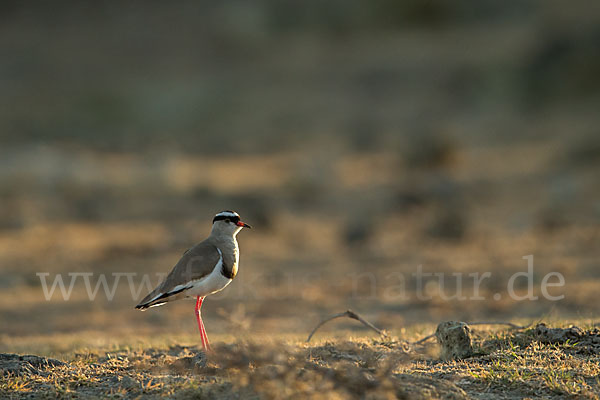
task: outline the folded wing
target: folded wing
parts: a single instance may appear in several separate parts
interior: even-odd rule
[[[196,282],[208,276],[214,269],[217,264],[222,261],[222,254],[214,245],[206,241],[204,241],[185,252],[182,257],[162,283],[142,300],[135,308],[144,310],[150,307],[158,306],[170,301],[176,300],[186,296],[186,290],[190,289]]]

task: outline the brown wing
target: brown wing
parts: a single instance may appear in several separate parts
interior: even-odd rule
[[[216,246],[206,241],[203,241],[184,253],[182,257],[162,283],[142,300],[135,308],[143,310],[150,307],[162,304],[166,302],[176,300],[185,296],[184,292],[191,286],[191,282],[202,278],[211,273],[216,265],[222,257]]]

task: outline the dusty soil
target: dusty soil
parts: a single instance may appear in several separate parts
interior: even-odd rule
[[[150,397],[192,398],[203,397],[228,399],[243,398],[303,398],[326,399],[332,398],[381,399],[393,398],[412,399],[483,399],[560,398],[571,397],[597,399],[600,388],[598,379],[600,357],[598,329],[566,328],[549,328],[542,324],[532,328],[507,331],[474,330],[475,355],[466,359],[443,361],[436,355],[436,345],[430,342],[416,345],[396,337],[374,339],[326,340],[313,344],[282,342],[240,342],[216,345],[216,352],[207,356],[196,346],[173,345],[168,347],[73,353],[64,361],[30,355],[0,354],[0,395],[9,398],[44,398],[58,396],[79,398],[102,397],[125,398]]]

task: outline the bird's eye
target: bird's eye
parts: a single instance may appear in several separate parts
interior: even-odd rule
[[[226,219],[225,220],[226,223],[230,223],[232,221],[228,218]]]

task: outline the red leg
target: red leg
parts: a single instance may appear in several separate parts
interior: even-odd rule
[[[201,308],[203,300],[203,298],[199,296],[198,295],[195,308],[195,312],[199,330],[201,337],[202,344],[204,349],[206,350],[205,332],[203,324],[201,317]]]
[[[204,346],[207,351],[212,352],[212,349],[209,342],[208,338],[202,319],[200,319],[200,321],[202,329],[202,333],[204,337]]]
[[[204,298],[199,296],[198,295],[195,310],[198,325],[201,337],[202,344],[205,351],[212,351],[208,339],[204,325],[201,316],[201,308]]]

